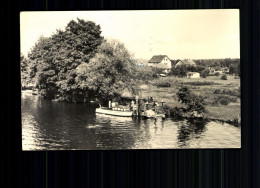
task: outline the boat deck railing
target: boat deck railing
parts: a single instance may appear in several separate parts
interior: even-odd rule
[[[119,111],[128,112],[132,111],[127,107],[114,107],[110,108],[106,107],[100,107],[101,109],[108,110]]]
[[[112,107],[112,110],[115,111],[119,111],[130,112],[130,109],[126,107]]]

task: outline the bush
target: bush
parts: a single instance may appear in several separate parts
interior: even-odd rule
[[[201,77],[204,78],[208,77],[207,76],[206,72],[204,71],[201,72]]]
[[[215,89],[213,93],[216,94],[224,94],[232,96],[240,97],[240,90],[238,89]]]
[[[219,101],[219,102],[221,105],[225,105],[225,106],[229,104],[230,102],[231,101],[227,98],[221,98]]]
[[[221,73],[217,72],[214,74],[216,77],[220,76],[220,74]]]
[[[206,78],[209,74],[211,72],[207,69],[202,71],[201,70],[201,74],[200,72],[202,78]]]
[[[227,80],[227,78],[226,74],[224,74],[221,76],[221,80]]]
[[[153,84],[156,86],[159,87],[171,87],[171,84],[168,82],[157,82]]]
[[[216,94],[221,94],[222,92],[222,90],[220,89],[215,89],[213,93]]]
[[[195,94],[191,92],[189,88],[187,86],[183,86],[178,90],[177,95],[178,99],[181,103],[185,105],[185,109],[184,107],[185,112],[198,112],[196,113],[201,114],[205,112],[206,110],[204,106],[205,102],[203,97]]]
[[[192,72],[199,72],[200,73],[206,69],[204,68],[206,67],[202,66],[196,65],[198,66],[186,66],[187,71]]]
[[[152,81],[151,80],[151,84],[158,87],[171,87],[174,82],[175,81],[176,83],[176,81],[172,79],[170,78],[158,78],[160,79],[156,79]]]
[[[237,102],[237,97],[230,97],[230,101],[233,102]]]
[[[180,66],[174,67],[172,68],[169,74],[172,75],[180,77],[185,77],[187,72],[187,68],[184,64],[184,66]]]
[[[231,97],[226,95],[223,95],[216,97],[213,102],[213,104],[216,104],[227,105],[231,102],[236,102],[237,101],[237,97]]]
[[[162,108],[162,113],[165,114],[166,114],[171,117],[182,117],[183,113],[183,109],[181,108],[175,107],[171,107],[167,105],[164,105]]]

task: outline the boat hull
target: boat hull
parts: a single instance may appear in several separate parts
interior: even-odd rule
[[[127,117],[131,117],[133,113],[130,111],[118,111],[106,109],[97,108],[96,111],[96,113],[111,115],[116,116]]]

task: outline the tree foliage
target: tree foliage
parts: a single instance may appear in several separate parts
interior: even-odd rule
[[[187,86],[183,86],[178,90],[177,95],[178,99],[181,103],[185,105],[185,111],[188,112],[195,112],[195,111],[199,114],[201,114],[205,112],[206,110],[204,106],[204,101],[203,97],[195,94],[191,92],[189,88]]]
[[[20,67],[21,77],[21,81],[22,87],[24,87],[28,85],[30,81],[29,76],[28,69],[29,63],[27,58],[25,57],[23,56],[25,55],[21,55],[20,60]]]
[[[176,76],[181,77],[185,77],[188,70],[187,71],[187,66],[183,65],[182,66],[178,66],[175,68],[176,67],[172,67],[170,74]]]
[[[201,73],[201,77],[205,78],[209,75],[210,71],[207,69],[203,70]]]
[[[221,80],[227,80],[227,76],[228,75],[224,74],[221,76]]]
[[[217,77],[221,76],[220,75],[219,71],[218,73],[217,71],[214,75]]]
[[[221,68],[229,67],[232,63],[233,64],[237,65],[240,64],[240,59],[236,59],[227,58],[223,59],[198,59],[193,61],[195,62],[198,67],[198,65],[201,66],[215,68],[219,69],[218,68],[220,67]]]
[[[180,77],[185,77],[187,72],[189,71],[192,72],[198,72],[200,73],[202,77],[206,78],[209,75],[208,70],[208,69],[212,69],[216,71],[220,71],[223,69],[229,69],[229,74],[233,74],[241,76],[240,75],[240,59],[236,59],[227,58],[223,59],[202,59],[194,60],[194,61],[196,64],[196,66],[185,66],[185,65],[172,68],[170,74],[173,75]]]
[[[76,72],[77,76],[75,79],[77,84],[79,88],[90,90],[95,96],[104,101],[110,100],[116,97],[119,97],[124,90],[128,90],[133,94],[137,94],[135,89],[136,85],[136,64],[131,60],[132,56],[124,46],[124,44],[116,40],[111,40],[109,41],[105,41],[99,46],[97,54],[92,58],[88,64],[81,64],[78,68]]]
[[[232,74],[239,75],[240,77],[240,63],[238,64],[231,64],[229,67],[229,73]]]
[[[70,101],[76,101],[85,99],[84,92],[79,89],[75,84],[76,72],[76,68],[81,64],[88,63],[91,58],[95,56],[98,47],[102,42],[104,38],[100,35],[101,33],[100,26],[90,21],[85,21],[81,19],[77,19],[77,21],[73,20],[69,22],[64,31],[58,30],[50,37],[40,37],[38,41],[28,55],[31,66],[29,72],[30,77],[35,80],[37,87],[41,89],[41,93],[45,98],[52,99],[57,97],[61,100]]]

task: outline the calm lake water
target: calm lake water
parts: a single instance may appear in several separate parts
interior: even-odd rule
[[[22,142],[23,150],[97,150],[120,149],[165,149],[188,148],[241,148],[241,128],[224,123],[194,120],[183,120],[179,121],[168,118],[164,120],[145,119],[128,117],[120,117],[96,114],[95,111],[96,105],[92,104],[77,104],[50,102],[28,92],[22,92]]]

